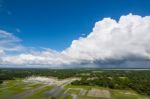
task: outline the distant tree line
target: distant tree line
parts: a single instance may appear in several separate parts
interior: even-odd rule
[[[7,68],[3,68],[5,69],[0,69],[0,83],[1,83],[5,80],[12,80],[18,78],[23,78],[33,76],[44,76],[49,77],[47,76],[57,77],[59,79],[63,79],[71,77],[75,77],[75,75],[76,75],[83,72],[87,72],[90,70],[82,70],[76,69],[78,70],[74,69],[76,70],[72,69],[17,69],[11,68],[13,69]]]

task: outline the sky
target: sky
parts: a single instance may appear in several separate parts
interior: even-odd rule
[[[112,67],[121,67],[123,68],[130,67],[134,68],[143,67],[150,68],[150,44],[148,43],[150,40],[150,0],[84,0],[0,0],[0,67],[63,67],[105,67],[103,68]]]

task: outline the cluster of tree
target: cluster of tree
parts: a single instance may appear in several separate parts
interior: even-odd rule
[[[82,76],[82,79],[81,80],[77,80],[71,83],[74,85],[83,85],[96,86],[107,87],[113,89],[132,89],[136,91],[141,94],[145,94],[150,95],[150,71],[105,71],[101,72],[96,72],[98,73],[91,72],[90,75]]]

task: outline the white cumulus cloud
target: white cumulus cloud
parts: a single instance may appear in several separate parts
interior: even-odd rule
[[[150,59],[150,16],[145,16],[143,17],[139,15],[135,15],[129,14],[130,15],[125,15],[121,16],[119,20],[117,21],[113,19],[109,18],[104,18],[103,20],[96,22],[96,23],[91,33],[85,37],[81,37],[77,40],[72,41],[72,43],[69,48],[66,49],[61,52],[54,51],[50,50],[40,51],[42,52],[28,53],[22,53],[17,55],[9,56],[11,55],[6,55],[1,59],[3,64],[13,64],[26,65],[30,64],[32,65],[36,64],[59,65],[66,65],[87,63],[91,64],[96,62],[97,61],[110,63],[113,61],[121,61],[134,60],[149,61]],[[0,43],[1,45],[1,40]],[[132,62],[127,62],[130,63]]]
[[[71,45],[65,52],[71,56],[72,57],[81,60],[86,60],[91,61],[98,60],[117,59],[132,57],[150,58],[150,16],[143,17],[136,15],[128,14],[130,15],[125,16],[121,16],[118,22],[116,20],[109,18],[105,18],[101,21],[96,22],[95,27],[94,27],[92,32],[85,38],[81,38],[78,40],[74,40]]]

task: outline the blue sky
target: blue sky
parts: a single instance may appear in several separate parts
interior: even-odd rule
[[[18,37],[22,39],[22,44],[26,46],[50,48],[59,51],[63,50],[68,47],[69,47],[72,41],[72,40],[77,39],[83,34],[88,34],[91,32],[94,25],[96,21],[103,19],[105,17],[110,17],[118,20],[121,15],[125,15],[129,13],[137,14],[142,16],[149,15],[150,13],[150,1],[148,0],[142,0],[144,1],[138,0],[0,0],[1,2],[2,8],[3,8],[0,13],[0,28],[4,30],[8,31],[12,33]]]
[[[97,67],[121,67],[125,68],[128,67],[137,68],[143,66],[150,69],[150,34],[150,0],[0,0],[0,67],[10,66],[49,67],[55,67],[59,66],[62,67],[75,66],[80,67],[84,66]]]

